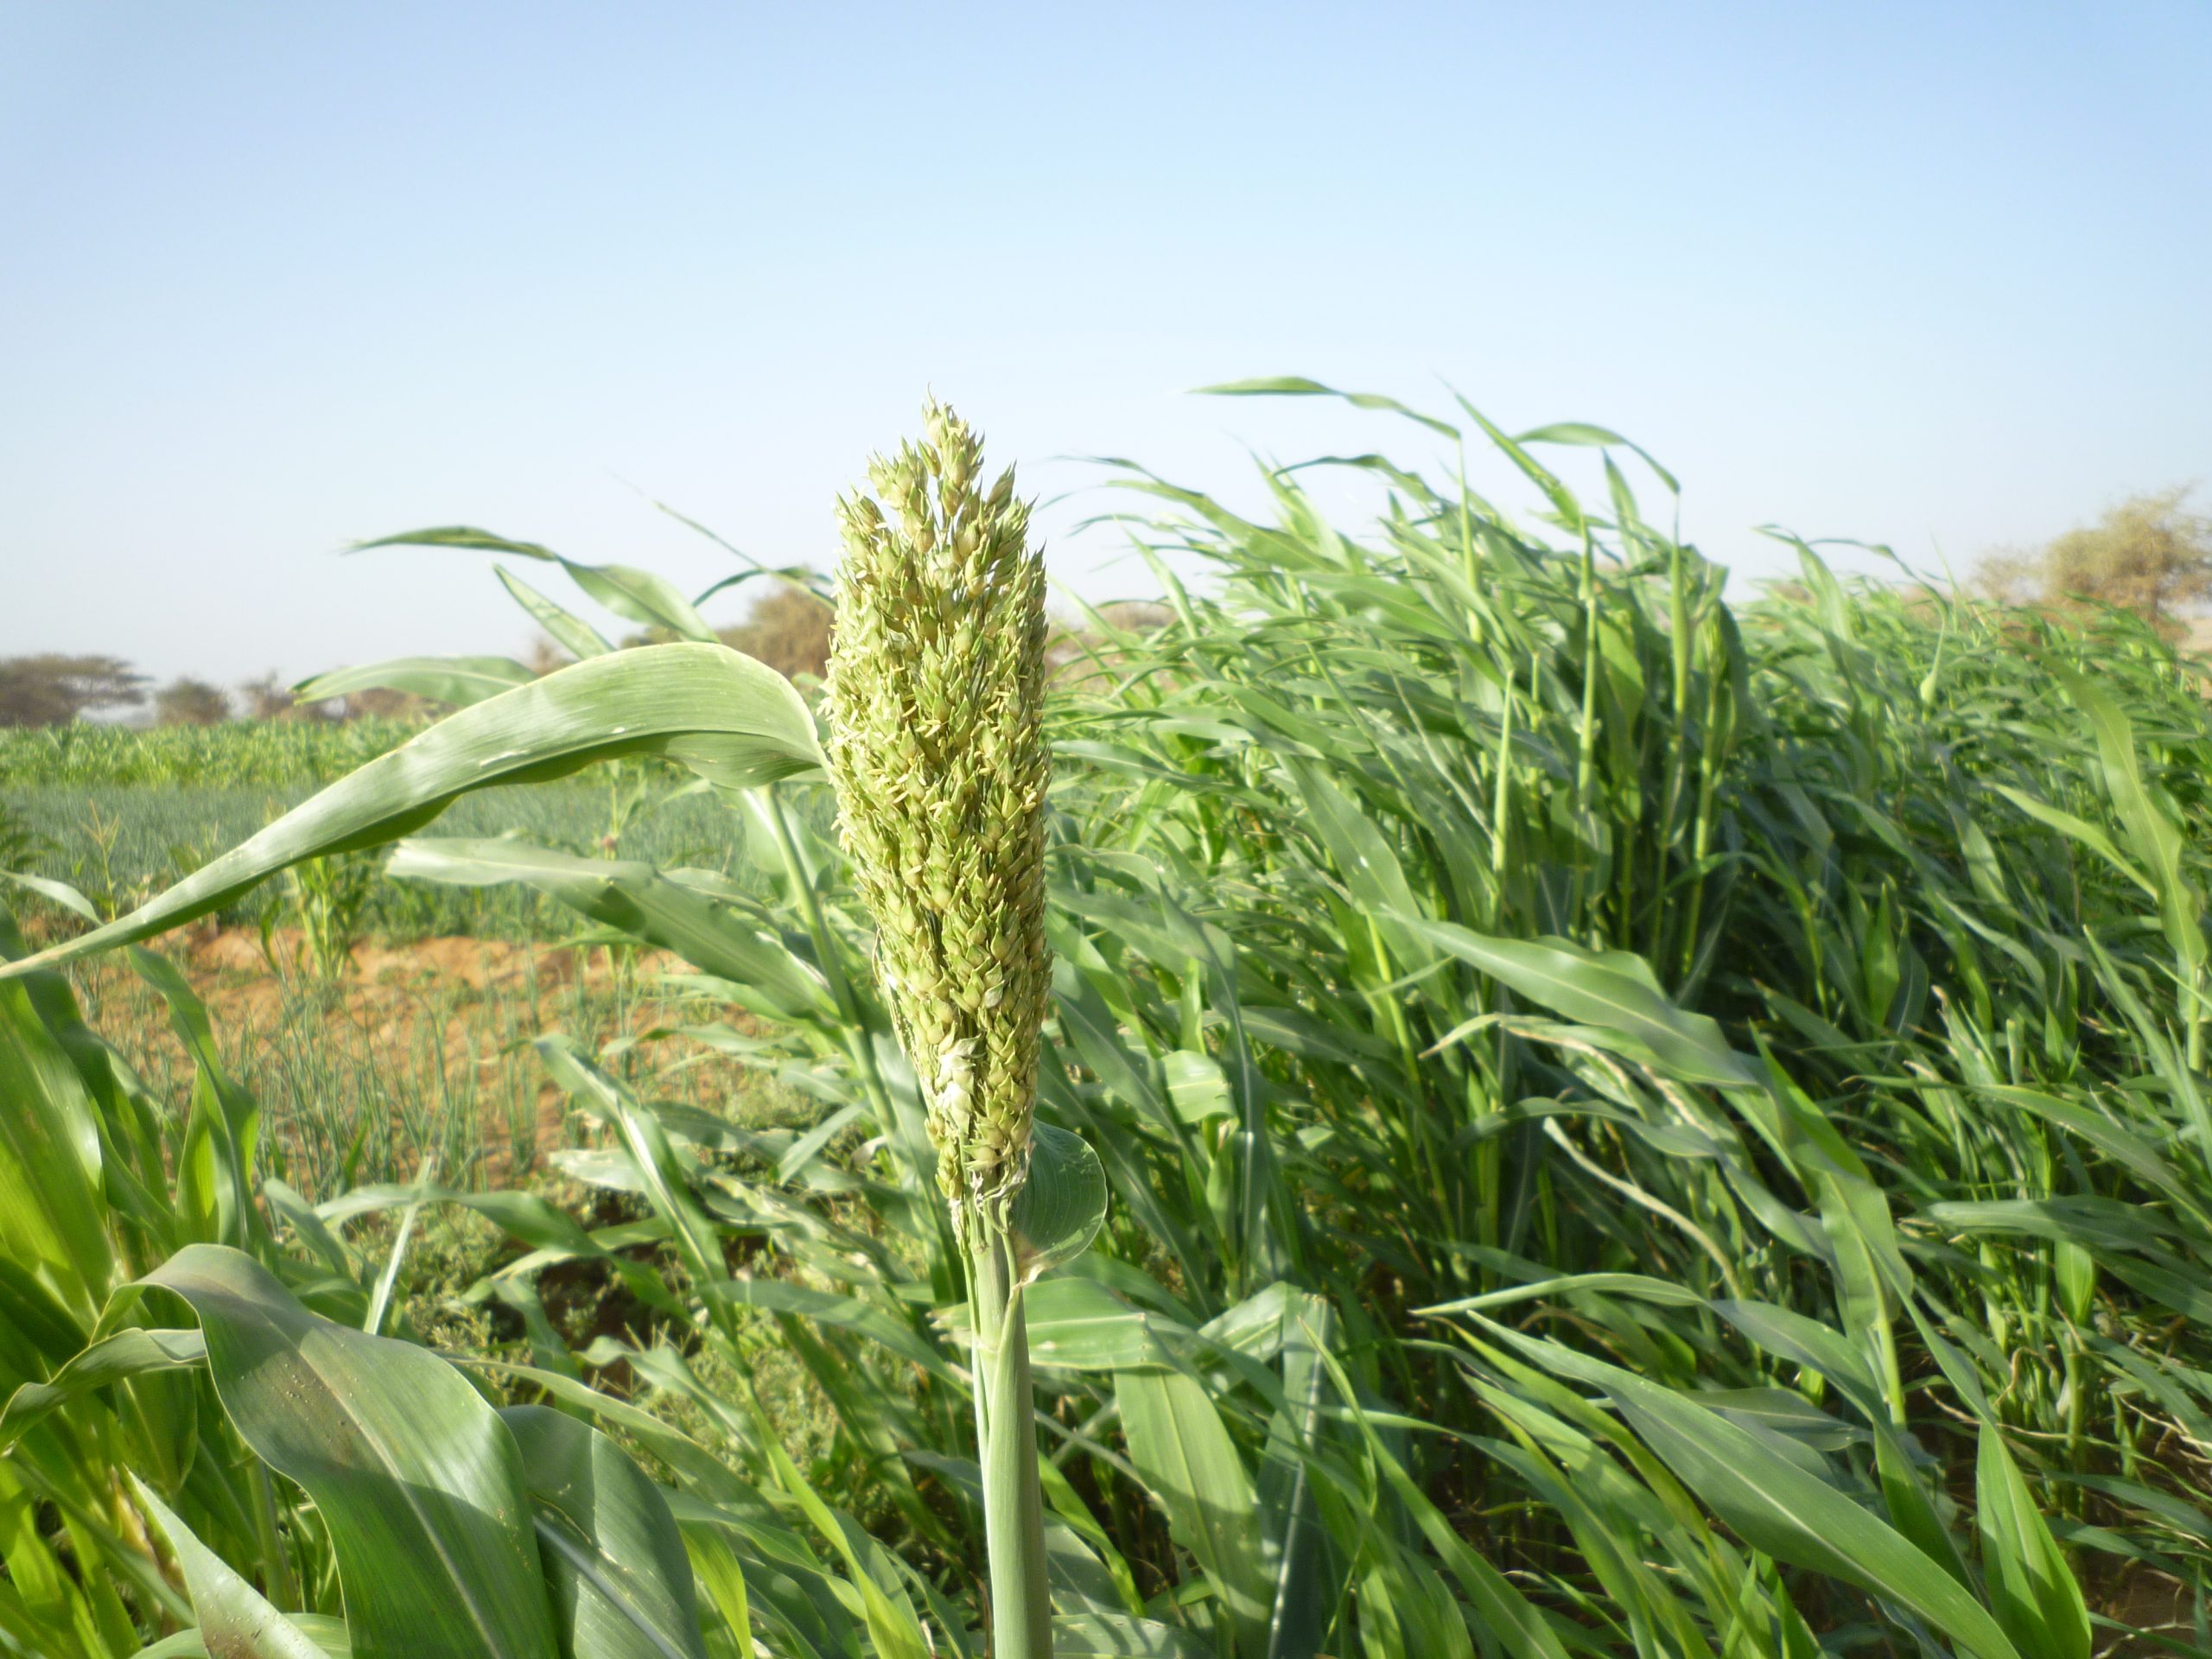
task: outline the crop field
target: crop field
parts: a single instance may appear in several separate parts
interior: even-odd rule
[[[414,722],[367,717],[343,722],[283,719],[146,728],[81,721],[64,726],[0,730],[0,786],[73,788],[130,787],[153,789],[224,786],[287,791],[324,785],[395,747],[418,729]]]
[[[250,836],[348,769],[401,741],[413,728],[380,726],[365,753],[344,726],[332,727],[319,769],[298,772],[266,766],[262,750],[289,746],[293,728],[285,722],[238,722],[224,726],[118,732],[109,740],[111,765],[48,778],[36,768],[51,747],[42,732],[0,732],[0,825],[16,845],[10,868],[65,880],[111,909],[127,909]],[[450,831],[476,836],[517,833],[536,844],[581,854],[602,854],[738,874],[721,810],[702,797],[668,800],[664,775],[634,765],[588,784],[486,791],[460,801],[446,822]],[[385,883],[366,895],[359,922],[365,931],[386,941],[463,935],[513,939],[559,934],[566,924],[528,893],[444,891]],[[255,890],[215,914],[220,925],[250,926],[286,913],[282,891]],[[154,766],[179,731],[190,734],[190,771]]]
[[[0,824],[13,867],[0,1020],[0,1655],[571,1659],[2065,1659],[2212,1652],[2212,707],[2196,664],[2126,613],[2051,618],[1903,580],[1847,579],[1797,542],[1788,581],[1750,593],[1671,536],[1673,480],[1621,438],[1581,425],[1507,436],[1468,410],[1396,429],[1464,456],[1465,478],[1357,451],[1332,463],[1377,492],[1370,518],[1331,523],[1299,469],[1268,472],[1265,515],[1130,471],[1130,526],[1160,584],[1158,626],[1091,627],[1086,671],[1047,676],[1027,524],[942,416],[846,511],[839,642],[827,693],[729,652],[665,582],[467,530],[413,537],[501,554],[507,590],[579,662],[541,679],[486,658],[438,673],[457,709],[439,724],[0,734]],[[671,642],[611,651],[586,601]]]
[[[625,948],[565,945],[579,931],[574,915],[529,889],[435,887],[376,880],[373,854],[349,861],[347,904],[332,925],[340,963],[314,962],[302,893],[282,882],[255,889],[199,922],[170,949],[214,1015],[213,1032],[231,1068],[281,1126],[271,1148],[278,1174],[314,1192],[391,1179],[434,1162],[449,1183],[529,1175],[541,1148],[557,1143],[559,1116],[526,1052],[528,1040],[556,1024],[603,1043],[638,1027],[655,1007]],[[346,725],[278,721],[145,729],[0,732],[0,819],[15,838],[8,868],[71,885],[107,914],[126,911],[419,728],[371,720]],[[675,779],[633,763],[587,785],[490,791],[462,800],[443,822],[461,834],[514,835],[562,851],[713,870],[742,883],[746,871],[720,805],[701,798],[668,799]],[[98,963],[89,995],[106,1014],[102,1027],[140,1070],[169,1079],[186,1061],[162,1001],[130,974]],[[35,943],[74,922],[64,907],[24,893],[17,918]],[[710,1090],[727,1105],[729,1082],[702,1071],[686,1081]]]

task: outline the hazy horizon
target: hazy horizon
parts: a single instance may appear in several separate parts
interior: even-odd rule
[[[477,554],[335,551],[353,538],[455,521],[667,572],[694,590],[732,569],[728,557],[652,509],[663,499],[772,563],[830,560],[833,495],[912,427],[925,388],[951,398],[1042,496],[1054,575],[1090,598],[1144,591],[1143,574],[1072,526],[1104,506],[1079,455],[1121,455],[1249,504],[1252,451],[1287,461],[1383,446],[1425,460],[1436,445],[1356,410],[1185,397],[1207,382],[1292,372],[1448,410],[1448,380],[1509,429],[1584,419],[1622,430],[1682,478],[1684,531],[1749,579],[1779,569],[1754,526],[1886,542],[1923,567],[2050,537],[2129,493],[2212,475],[2212,228],[2202,209],[2212,176],[2212,8],[1872,7],[1851,10],[1120,8],[1112,28],[1055,8],[813,10],[397,5],[366,10],[0,5],[0,557],[11,576],[0,652],[113,652],[156,677],[285,677],[398,654],[517,651],[528,632]]]

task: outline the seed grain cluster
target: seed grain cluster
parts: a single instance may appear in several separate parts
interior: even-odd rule
[[[927,405],[925,437],[869,467],[874,497],[857,493],[838,502],[843,553],[827,685],[829,749],[843,837],[861,894],[877,923],[879,972],[899,1036],[922,1083],[942,1185],[964,1236],[980,1217],[1005,1225],[1008,1204],[1026,1177],[1041,1028],[1050,992],[1050,955],[1044,936],[1044,806],[1051,760],[1042,728],[1044,575],[1010,469],[983,490],[980,437],[947,407]]]

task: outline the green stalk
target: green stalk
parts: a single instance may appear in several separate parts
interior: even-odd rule
[[[974,1369],[995,1659],[1051,1659],[1052,1639],[1037,1444],[1033,1419],[1030,1357],[1022,1294],[1014,1272],[1014,1242],[1004,1230],[987,1224],[980,1228],[969,1258],[970,1301],[976,1342]]]
[[[1595,544],[1586,525],[1583,532],[1580,570],[1580,603],[1583,616],[1582,683],[1577,747],[1575,798],[1577,815],[1588,815],[1594,785],[1594,760],[1597,721],[1598,680],[1600,655],[1599,626],[1600,609],[1595,569]]]
[[[1695,965],[1707,877],[1703,872],[1704,861],[1710,854],[1714,833],[1719,780],[1726,759],[1717,737],[1722,689],[1727,666],[1716,640],[1706,673],[1706,696],[1700,730],[1698,788],[1690,854],[1692,865],[1700,871],[1690,885],[1686,920],[1681,938],[1681,982],[1677,993],[1687,996],[1696,988],[1688,984],[1688,977]]]
[[[1654,843],[1655,892],[1664,892],[1669,863],[1682,839],[1684,798],[1687,789],[1690,726],[1690,683],[1694,646],[1687,594],[1687,551],[1676,539],[1669,543],[1669,642],[1670,649],[1670,713],[1672,726],[1665,796],[1660,832]],[[1669,958],[1664,946],[1669,906],[1656,905],[1647,958],[1663,966]],[[1709,741],[1709,728],[1700,734]]]
[[[893,1022],[922,1090],[947,1224],[964,1255],[975,1347],[975,1382],[995,1659],[1051,1659],[1052,1637],[1028,1346],[1013,1218],[1030,1176],[1039,1056],[1052,987],[1044,926],[1045,803],[1051,763],[1043,727],[1044,570],[1009,472],[983,488],[980,439],[948,409],[930,405],[925,438],[871,466],[875,493],[840,501],[844,553],[825,697],[831,775],[855,880],[877,925],[877,972]]]
[[[2203,1071],[2205,1054],[2205,1012],[2207,999],[2205,976],[2202,968],[2193,968],[2184,961],[2182,977],[2186,1036],[2185,1057],[2188,1068],[2193,1074]],[[2191,924],[2201,925],[2193,917]]]
[[[289,1554],[278,1531],[275,1491],[266,1465],[257,1458],[251,1460],[253,1496],[252,1515],[257,1548],[264,1571],[266,1592],[283,1606],[297,1606],[299,1593]]]
[[[1599,591],[1596,578],[1594,543],[1586,524],[1583,527],[1580,582],[1584,635],[1582,642],[1582,683],[1574,798],[1576,816],[1588,838],[1594,783],[1599,672],[1600,664]],[[1592,868],[1587,838],[1578,855],[1580,893],[1589,920],[1586,942],[1595,948],[1605,944],[1602,925],[1597,918],[1599,896],[1591,884]]]

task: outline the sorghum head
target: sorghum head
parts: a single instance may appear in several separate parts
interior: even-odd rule
[[[873,491],[839,500],[843,550],[827,684],[828,747],[843,840],[860,892],[878,925],[878,969],[897,1029],[922,1085],[944,1190],[959,1218],[1003,1213],[1026,1175],[1041,1029],[1050,992],[1050,957],[1044,936],[1044,807],[1051,760],[1042,729],[1044,575],[1010,469],[983,488],[980,438],[948,408],[927,404],[925,437],[869,467]]]

